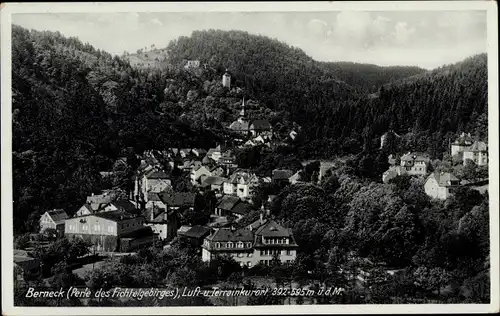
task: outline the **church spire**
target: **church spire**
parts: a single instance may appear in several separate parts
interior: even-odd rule
[[[240,116],[245,116],[245,100],[243,96],[242,106],[241,107]]]

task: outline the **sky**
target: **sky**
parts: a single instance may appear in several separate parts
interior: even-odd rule
[[[486,11],[356,11],[288,12],[190,12],[171,13],[167,12],[91,13],[62,13],[12,14],[12,23],[31,29],[57,31],[64,35],[77,37],[83,42],[87,42],[110,53],[121,55],[124,51],[133,52],[140,48],[149,47],[153,44],[158,48],[164,48],[171,40],[181,36],[189,36],[193,31],[206,29],[241,30],[274,38],[301,49],[316,60],[323,61],[346,61],[375,64],[384,66],[395,65],[410,65],[430,69],[460,61],[470,56],[487,51],[486,20]]]

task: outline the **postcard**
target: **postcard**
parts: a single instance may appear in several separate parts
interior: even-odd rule
[[[326,2],[9,3],[1,5],[2,125],[2,313],[6,315],[279,314],[440,313],[499,312],[498,111],[498,25],[495,1]]]

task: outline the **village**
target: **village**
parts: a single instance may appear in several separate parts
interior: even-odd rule
[[[31,241],[36,244],[40,235],[56,238],[66,237],[71,240],[78,238],[88,241],[92,246],[91,253],[107,257],[132,253],[159,242],[166,249],[175,238],[183,238],[199,250],[198,254],[205,263],[224,255],[231,257],[242,267],[251,268],[259,264],[270,265],[273,258],[277,258],[284,264],[289,264],[296,259],[298,246],[291,228],[274,219],[270,210],[274,195],[257,205],[254,200],[254,192],[263,183],[296,186],[307,184],[301,178],[302,170],[276,169],[265,177],[259,176],[251,170],[239,168],[234,152],[236,148],[259,146],[273,147],[283,143],[284,139],[293,140],[299,133],[293,129],[284,137],[276,134],[268,120],[249,120],[247,105],[243,97],[237,120],[227,125],[228,131],[237,136],[231,140],[232,146],[222,143],[212,148],[170,148],[163,150],[149,150],[136,157],[141,163],[133,175],[134,188],[129,193],[119,188],[92,193],[75,213],[61,209],[47,210],[40,218],[39,232],[33,232]],[[433,171],[430,156],[424,153],[409,152],[402,155],[392,154],[388,157],[389,167],[380,180],[384,183],[390,183],[391,179],[405,175],[425,178],[424,191],[432,199],[447,200],[458,186],[468,186],[481,192],[487,190],[488,182],[487,176],[472,182],[460,179],[451,172]],[[465,166],[472,163],[478,166],[488,166],[488,147],[486,143],[463,133],[456,141],[450,144],[450,155]],[[36,275],[43,263],[31,256],[29,248],[14,250],[14,263],[23,270],[25,274]],[[192,189],[186,190],[176,190],[172,182],[172,173],[179,174]],[[390,130],[380,138],[380,149],[385,149],[390,138],[396,141],[400,136]],[[334,164],[322,162],[314,180],[319,183],[330,167],[334,169]],[[227,70],[222,79],[222,87],[231,89],[231,75]],[[121,157],[115,163],[114,169],[128,166],[127,157]],[[186,69],[201,67],[199,61],[188,61]],[[114,172],[103,170],[100,175],[106,177],[112,176]],[[361,272],[359,279],[364,280]]]

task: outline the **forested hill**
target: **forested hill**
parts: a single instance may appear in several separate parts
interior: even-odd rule
[[[169,62],[174,65],[183,65],[186,60],[198,60],[221,73],[227,68],[231,73],[234,84],[243,88],[249,96],[261,100],[269,108],[280,111],[284,110],[291,115],[291,119],[302,123],[306,123],[303,119],[305,113],[318,106],[337,101],[344,101],[353,96],[353,89],[348,85],[339,81],[331,74],[322,69],[319,64],[301,50],[290,46],[277,40],[240,31],[207,30],[209,31],[194,31],[190,37],[181,37],[170,42],[166,49]]]
[[[320,65],[327,71],[340,80],[345,82],[354,88],[361,92],[376,92],[382,85],[419,74],[426,73],[425,69],[413,66],[388,66],[384,67],[375,65],[349,62],[320,62]]]
[[[443,67],[407,78],[382,86],[378,92],[352,106],[340,105],[334,108],[325,108],[318,117],[325,117],[326,124],[316,124],[316,135],[324,135],[323,139],[328,139],[324,145],[331,148],[331,153],[340,148],[344,151],[354,148],[368,147],[376,148],[377,139],[385,132],[391,129],[403,135],[405,149],[427,151],[435,157],[441,157],[448,149],[449,143],[461,132],[469,132],[478,138],[486,140],[488,131],[488,104],[487,57],[485,53],[469,58],[459,63]],[[315,143],[314,148],[321,146]],[[313,150],[312,147],[304,150]]]
[[[125,62],[76,39],[65,38],[58,33],[30,31],[14,25],[12,29],[12,97],[14,226],[16,230],[22,230],[36,222],[42,213],[53,208],[63,208],[71,214],[79,207],[86,196],[101,189],[100,171],[109,169],[116,158],[120,156],[132,157],[146,149],[178,146],[201,147],[214,145],[217,138],[206,130],[179,119],[175,113],[156,114],[156,110],[163,99],[167,74],[137,71]]]

